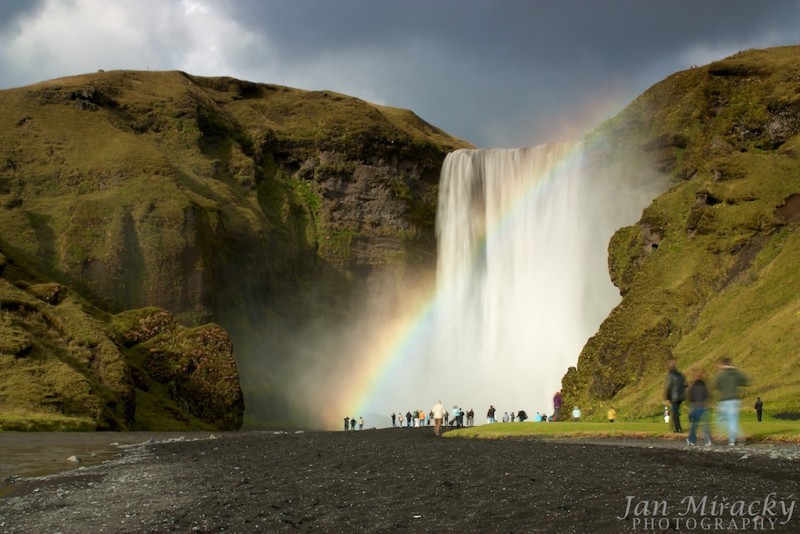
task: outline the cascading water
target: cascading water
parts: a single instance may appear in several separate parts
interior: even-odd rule
[[[448,155],[442,170],[437,221],[439,246],[437,296],[430,349],[412,380],[426,380],[429,394],[440,397],[446,404],[475,409],[478,423],[492,403],[500,413],[525,409],[530,416],[537,411],[551,413],[553,395],[568,367],[576,364],[581,348],[620,299],[618,291],[610,282],[607,269],[607,245],[615,230],[636,220],[647,203],[664,184],[659,183],[642,190],[625,183],[616,172],[588,172],[581,143],[560,143],[522,149],[460,150]]]

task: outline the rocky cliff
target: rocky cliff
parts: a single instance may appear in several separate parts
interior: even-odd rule
[[[434,220],[439,167],[447,151],[469,145],[431,126],[409,111],[375,105],[332,92],[310,92],[225,78],[201,78],[178,72],[123,72],[76,76],[0,92],[0,252],[16,266],[7,288],[29,296],[43,285],[62,288],[95,310],[131,320],[160,324],[158,336],[138,339],[104,333],[117,374],[102,380],[73,360],[69,346],[57,359],[108,388],[104,393],[87,385],[83,395],[96,398],[97,408],[82,413],[103,427],[129,427],[142,418],[133,416],[143,397],[162,418],[148,417],[154,427],[171,427],[171,419],[193,421],[189,415],[223,428],[235,427],[241,419],[242,403],[227,334],[212,326],[187,331],[213,321],[231,333],[246,394],[257,401],[256,417],[267,420],[284,411],[274,370],[291,357],[280,338],[315,317],[347,317],[366,295],[382,292],[390,302],[421,266],[430,266],[435,256]],[[19,376],[8,370],[0,398],[11,399]],[[4,311],[4,321],[19,334],[30,327]],[[29,404],[52,389],[44,376]],[[21,350],[15,345],[0,352],[19,363]],[[36,310],[63,307],[36,299]],[[216,399],[205,406],[189,409],[210,396]],[[56,403],[48,409],[54,413],[68,413]],[[146,310],[158,306],[166,315]]]
[[[743,52],[710,65],[677,73],[647,91],[618,116],[590,135],[589,146],[598,153],[643,159],[671,177],[672,187],[645,209],[638,224],[618,230],[609,247],[609,271],[623,298],[584,348],[577,364],[563,378],[565,402],[601,416],[612,403],[624,417],[653,416],[663,409],[663,385],[667,360],[674,358],[690,378],[698,372],[714,374],[716,361],[725,354],[753,380],[746,399],[767,398],[773,412],[798,410],[800,323],[800,125],[800,46]]]

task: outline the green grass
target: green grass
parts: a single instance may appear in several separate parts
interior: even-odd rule
[[[670,440],[685,440],[690,426],[688,422],[684,422],[683,427],[686,432],[678,434],[672,432],[671,424],[653,420],[598,422],[522,423],[498,423],[448,431],[445,437],[456,437],[490,439],[523,438],[530,437],[557,438],[628,438],[632,439],[651,438]],[[747,442],[763,442],[800,443],[800,421],[777,420],[766,415],[762,422],[757,422],[754,415],[743,414],[740,423]],[[712,435],[715,441],[724,441],[726,434],[712,423]]]
[[[86,431],[94,431],[96,428],[96,424],[91,418],[65,416],[51,413],[39,413],[28,411],[22,413],[0,413],[0,432],[7,431],[31,431],[35,432],[46,431],[61,431],[65,432]]]

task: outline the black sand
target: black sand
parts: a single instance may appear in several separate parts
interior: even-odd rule
[[[270,532],[295,530],[329,532],[598,532],[655,531],[706,532],[735,527],[742,531],[799,532],[800,510],[785,513],[780,509],[800,499],[800,462],[796,453],[784,454],[768,446],[689,448],[681,443],[664,441],[480,440],[437,438],[430,429],[387,429],[356,432],[258,433],[226,434],[218,439],[153,444],[132,448],[122,458],[96,466],[45,477],[15,480],[11,492],[0,499],[0,532]],[[707,509],[687,511],[688,502],[698,505],[705,496]],[[723,510],[711,510],[711,504],[729,503]]]

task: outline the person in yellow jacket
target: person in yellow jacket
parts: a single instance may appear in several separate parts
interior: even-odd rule
[[[616,411],[613,406],[608,410],[607,415],[608,421],[612,423],[614,422],[617,416]]]

